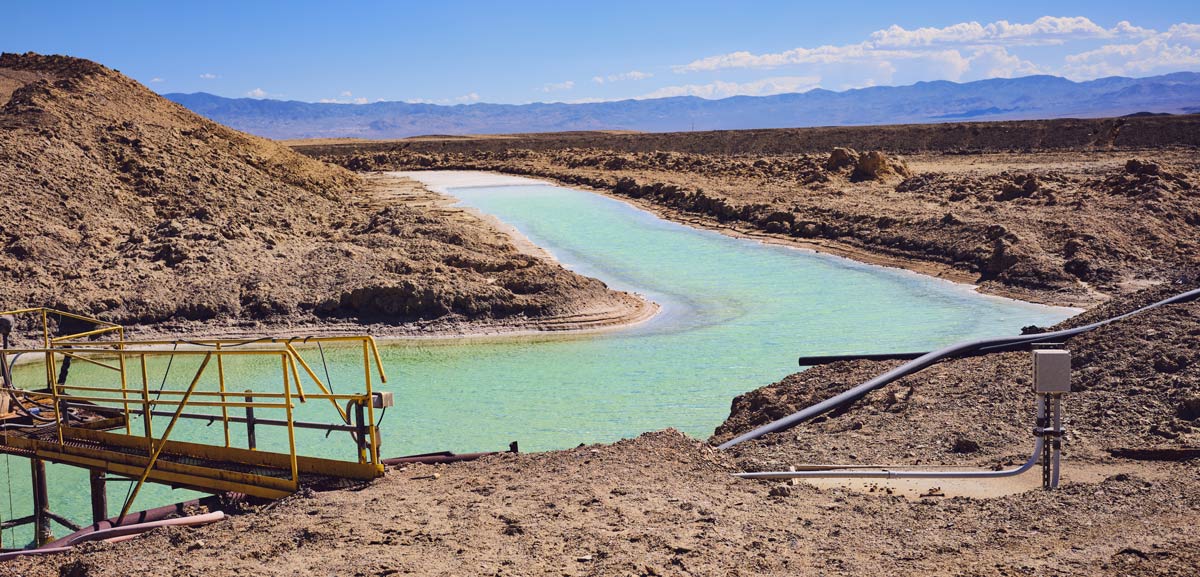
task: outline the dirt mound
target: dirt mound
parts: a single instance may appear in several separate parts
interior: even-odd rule
[[[911,172],[902,160],[892,158],[880,151],[870,151],[861,154],[852,149],[844,148],[834,148],[824,166],[829,172],[842,172],[849,170],[850,179],[857,181],[872,180],[886,180],[893,177],[906,177],[911,176]]]
[[[494,230],[457,211],[438,208],[438,197],[413,184],[374,182],[369,186],[348,170],[304,157],[281,145],[212,123],[161,97],[123,75],[95,63],[70,57],[6,54],[0,57],[0,75],[18,85],[0,111],[0,188],[8,202],[0,215],[0,306],[44,305],[93,313],[110,320],[132,324],[197,321],[233,323],[293,323],[325,319],[393,323],[430,319],[518,319],[575,314],[597,302],[600,308],[629,307],[632,297],[608,291],[602,284],[522,254]]]
[[[861,462],[902,462],[907,459],[939,463],[1000,463],[1016,459],[1030,446],[1031,406],[1029,353],[1008,353],[942,363],[876,391],[853,405],[784,432],[776,433],[735,447],[733,451],[748,468],[776,467],[782,463],[844,461],[849,454]],[[1073,338],[1066,346],[1072,351],[1073,389],[1067,400],[1070,458],[1102,459],[1118,450],[1200,447],[1200,348],[1195,337],[1200,331],[1200,301],[1164,307]],[[901,363],[856,361],[820,366],[790,376],[778,383],[741,395],[733,401],[729,418],[717,429],[711,441],[718,443],[837,394]],[[1074,326],[1120,314],[1200,285],[1194,275],[1185,280],[1115,299],[1104,306],[1054,328]]]

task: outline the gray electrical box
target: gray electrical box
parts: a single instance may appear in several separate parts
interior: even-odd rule
[[[394,402],[393,392],[373,392],[372,403],[373,408],[385,408],[393,406]]]
[[[1070,381],[1071,373],[1071,357],[1069,351],[1058,349],[1033,350],[1033,376],[1035,393],[1069,393],[1071,389]]]

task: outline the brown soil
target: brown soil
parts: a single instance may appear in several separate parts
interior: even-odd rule
[[[436,195],[410,181],[376,178],[365,180],[343,169],[306,158],[281,145],[216,125],[157,95],[119,73],[92,62],[67,57],[4,54],[0,60],[0,182],[7,205],[0,215],[0,306],[11,308],[46,305],[164,332],[256,332],[318,326],[390,334],[568,328],[605,325],[644,315],[647,305],[635,296],[608,290],[600,281],[576,275],[554,263],[519,252],[506,236],[469,214],[443,206]]]
[[[13,560],[5,568],[15,575],[325,575],[705,575],[884,574],[955,575],[1195,575],[1200,563],[1200,476],[1194,459],[1200,437],[1200,302],[1170,306],[1071,340],[1075,391],[1068,396],[1063,487],[1053,493],[1039,489],[1036,472],[1004,482],[766,482],[738,480],[730,473],[811,463],[874,464],[992,468],[1024,461],[1033,443],[1028,354],[1015,353],[948,362],[875,392],[842,412],[720,452],[710,445],[880,373],[892,363],[841,363],[813,369],[737,398],[729,418],[707,444],[668,430],[621,442],[538,454],[500,455],[469,463],[401,468],[357,490],[304,494],[205,528],[158,530],[123,544],[89,544],[66,554]],[[1125,311],[1200,284],[1195,278],[1120,298],[1063,325],[1071,326]]]
[[[923,153],[900,157],[836,148],[828,154],[770,154],[691,152],[631,152],[592,148],[537,149],[538,137],[443,141],[452,152],[434,152],[428,142],[400,141],[383,150],[380,144],[299,147],[302,151],[356,170],[477,169],[536,176],[629,199],[670,218],[735,233],[792,243],[871,262],[900,266],[981,285],[985,291],[1055,304],[1090,305],[1117,294],[1169,279],[1176,269],[1196,263],[1200,250],[1194,230],[1200,221],[1200,159],[1191,148],[1165,148],[1150,150],[957,154]],[[664,135],[630,135],[622,142],[660,141]],[[736,141],[749,150],[771,147],[767,145],[745,137]],[[915,140],[934,128],[917,126],[910,129]],[[903,127],[889,127],[888,134],[896,134]],[[1192,122],[1189,116],[1173,122]]]

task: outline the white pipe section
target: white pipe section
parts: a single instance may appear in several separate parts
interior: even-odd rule
[[[71,541],[68,545],[59,547],[16,551],[0,554],[0,561],[28,555],[40,555],[71,551],[78,543],[100,540],[115,542],[136,536],[154,528],[168,526],[190,526],[207,524],[224,519],[225,515],[221,510],[210,513],[186,517],[115,527],[82,535]]]
[[[169,526],[190,526],[207,524],[224,519],[225,515],[221,510],[210,513],[186,517],[170,519],[130,525],[118,526],[81,535],[67,544],[72,546],[80,543],[142,533],[155,528]]]

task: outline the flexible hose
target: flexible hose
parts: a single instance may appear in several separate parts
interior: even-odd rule
[[[1166,305],[1190,301],[1200,296],[1200,289],[1194,289],[1120,315],[1079,327],[1034,335],[996,337],[960,342],[936,351],[932,351],[842,393],[748,432],[719,445],[718,449],[727,449],[743,442],[757,438],[769,433],[783,430],[813,418],[830,410],[860,399],[868,393],[908,375],[915,373],[941,360],[975,352],[1002,352],[1041,342],[1056,341],[1070,338],[1120,320]]]

